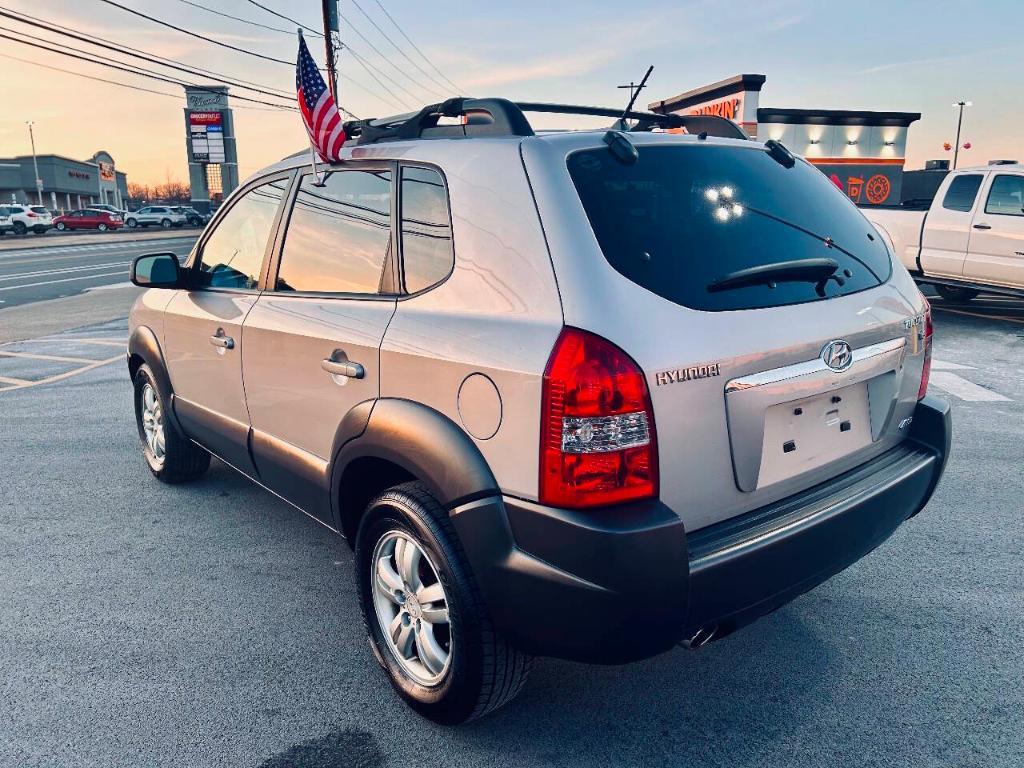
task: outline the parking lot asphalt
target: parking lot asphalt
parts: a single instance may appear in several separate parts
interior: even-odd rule
[[[62,298],[103,287],[127,284],[129,266],[134,257],[148,252],[173,252],[181,258],[188,254],[198,235],[198,230],[166,233],[163,237],[130,233],[108,233],[106,237],[78,235],[63,236],[45,244],[25,242],[23,247],[0,249],[0,311],[34,302]]]
[[[936,302],[935,372],[950,375],[934,391],[954,404],[954,451],[946,474],[929,506],[869,557],[774,614],[700,651],[679,650],[627,667],[597,667],[540,659],[523,695],[497,714],[459,729],[444,729],[421,719],[398,702],[370,654],[358,615],[351,556],[345,542],[219,463],[199,483],[169,488],[150,477],[138,448],[126,370],[119,360],[54,379],[20,360],[19,374],[36,378],[0,391],[0,764],[23,766],[483,766],[956,766],[1018,766],[1024,763],[1024,525],[1024,311],[1019,302],[985,302],[959,307]],[[89,360],[126,336],[122,319],[1,350]]]

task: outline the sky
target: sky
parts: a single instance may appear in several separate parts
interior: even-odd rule
[[[441,0],[341,0],[342,38],[360,58],[387,74],[378,76],[394,94],[387,93],[347,51],[341,54],[339,83],[342,105],[361,117],[390,115],[458,94],[409,45],[380,9],[384,6],[424,55],[465,94],[527,100],[624,106],[625,92],[615,86],[641,78],[648,65],[655,66],[643,104],[741,73],[766,74],[761,107],[918,111],[924,117],[909,129],[907,169],[922,167],[925,160],[949,157],[942,144],[955,139],[957,100],[974,102],[965,114],[962,142],[971,142],[960,163],[983,164],[992,158],[1024,159],[1024,47],[1018,40],[1024,21],[1024,2],[1009,0],[950,2],[911,0],[863,0],[853,3],[783,0],[674,0],[577,0],[504,2]],[[37,151],[85,159],[102,149],[108,151],[131,182],[151,183],[188,178],[182,89],[0,38],[0,157],[30,153],[26,120],[34,120]],[[229,50],[152,23],[99,0],[0,0],[0,10],[13,10],[189,64],[294,93],[294,67]],[[200,5],[289,32],[272,31],[216,15],[182,0],[118,0],[121,4],[252,52],[293,62],[296,51],[295,27],[246,0],[193,0]],[[241,177],[308,145],[298,114],[240,102],[233,104]],[[319,0],[260,0],[261,4],[318,29],[322,25]],[[173,96],[138,92],[46,69],[10,57],[162,91]],[[0,34],[29,33],[55,42],[59,36],[0,17]],[[371,23],[367,15],[420,67],[414,67]],[[321,40],[308,38],[313,55],[323,61]],[[61,47],[89,45],[64,40]]]

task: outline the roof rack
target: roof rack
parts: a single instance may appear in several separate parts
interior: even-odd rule
[[[746,134],[734,123],[724,118],[708,115],[679,115],[632,111],[624,112],[612,108],[528,102],[515,103],[501,98],[472,98],[456,97],[440,103],[429,105],[417,112],[388,117],[345,122],[346,135],[354,138],[357,145],[408,139],[489,136],[531,136],[536,134],[523,112],[596,116],[615,118],[614,128],[633,132],[641,131],[681,129],[688,132],[726,138],[747,139]],[[443,117],[463,119],[456,125],[438,124]],[[627,120],[636,121],[629,127]]]

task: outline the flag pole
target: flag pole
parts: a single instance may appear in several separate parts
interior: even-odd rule
[[[324,180],[321,180],[317,167],[317,158],[312,137],[309,134],[309,130],[307,126],[307,136],[309,143],[311,166],[315,186],[324,186]],[[300,46],[300,50],[304,41],[302,28],[300,26],[297,30]]]

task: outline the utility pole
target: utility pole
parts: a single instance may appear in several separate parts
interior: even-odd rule
[[[634,98],[634,93],[637,88],[637,84],[632,81],[628,84],[620,85],[617,86],[618,89],[629,89],[630,93],[630,100],[632,101]]]
[[[338,0],[322,0],[322,5],[324,28],[325,49],[328,72],[328,86],[336,104],[338,104],[336,55],[335,50],[334,35],[338,33],[340,39],[340,30],[338,10]]]
[[[38,205],[43,206],[42,180],[39,175],[33,129],[34,121],[25,121],[29,129],[32,152],[36,191],[37,191]]]
[[[952,105],[959,108],[958,127],[957,125],[956,141],[954,147],[954,153],[953,170],[957,169],[958,154],[960,147],[960,142],[964,108],[972,106],[972,102],[961,100]]]

